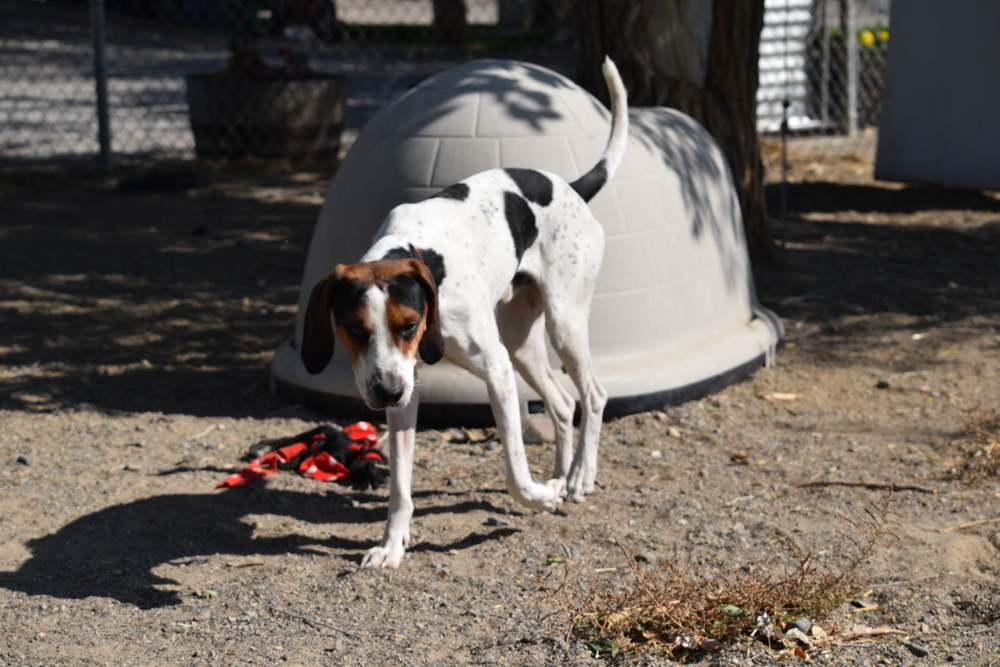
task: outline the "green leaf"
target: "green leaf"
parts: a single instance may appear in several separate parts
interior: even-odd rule
[[[730,618],[737,618],[742,617],[746,613],[744,609],[735,605],[726,605],[722,607],[722,611]]]
[[[616,652],[620,647],[616,644],[608,640],[587,640],[586,645],[593,651],[599,654],[603,654]]]
[[[553,556],[551,555],[547,557],[544,563],[547,566],[567,562],[564,558],[557,556]]]

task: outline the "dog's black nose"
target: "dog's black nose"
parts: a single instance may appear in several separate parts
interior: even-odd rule
[[[402,397],[404,392],[402,385],[398,384],[387,385],[380,383],[373,385],[373,392],[374,396],[382,405],[389,406],[393,406],[397,404]]]

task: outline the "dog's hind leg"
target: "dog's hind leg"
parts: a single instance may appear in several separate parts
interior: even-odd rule
[[[599,442],[603,411],[607,401],[607,394],[594,373],[591,360],[588,331],[589,299],[569,306],[562,300],[546,300],[546,323],[550,339],[567,372],[574,381],[580,396],[581,417],[579,440],[566,482],[566,497],[576,502],[582,502],[585,494],[593,492],[596,481]]]
[[[363,558],[361,566],[366,568],[389,567],[398,568],[410,540],[409,527],[414,508],[411,496],[411,482],[415,443],[415,432],[419,400],[415,394],[404,408],[390,408],[386,411],[389,431],[390,473],[390,490],[388,520],[383,538],[377,546],[370,549]]]
[[[469,349],[462,360],[462,366],[486,382],[492,408],[503,446],[506,466],[506,485],[509,492],[522,504],[534,509],[554,510],[561,501],[565,481],[559,478],[551,479],[543,485],[532,480],[524,448],[521,427],[520,411],[515,376],[509,353],[501,341],[495,320],[488,318],[475,340],[489,341],[473,353]]]
[[[518,285],[510,301],[499,306],[497,310],[497,320],[503,342],[508,349],[515,367],[529,385],[539,394],[554,425],[556,450],[553,478],[566,478],[569,472],[573,458],[573,416],[576,403],[559,381],[549,362],[545,341],[545,319],[542,297],[537,284],[533,280]]]

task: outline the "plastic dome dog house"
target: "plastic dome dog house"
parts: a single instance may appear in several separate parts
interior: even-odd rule
[[[610,396],[605,417],[621,416],[701,397],[743,377],[771,359],[783,329],[777,317],[756,303],[739,206],[725,157],[710,135],[688,116],[667,108],[638,108],[630,111],[630,143],[619,172],[590,203],[606,234],[605,259],[591,310],[590,337],[595,368]],[[609,134],[610,114],[596,99],[568,79],[539,66],[507,61],[476,61],[440,72],[388,102],[364,128],[331,184],[312,239],[305,268],[294,337],[281,344],[272,363],[272,385],[279,394],[323,411],[361,417],[369,412],[358,396],[348,356],[339,342],[331,364],[319,376],[308,375],[297,353],[311,287],[340,263],[353,263],[366,251],[385,216],[396,204],[418,201],[474,173],[499,166],[549,169],[570,181],[589,170],[601,155]],[[420,368],[420,419],[423,424],[465,424],[493,422],[485,384],[464,370],[442,362]],[[539,397],[519,379],[525,410],[538,411]],[[573,383],[564,375],[564,385],[575,396]],[[561,367],[553,353],[553,368]]]

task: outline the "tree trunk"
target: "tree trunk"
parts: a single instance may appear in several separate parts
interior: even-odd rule
[[[763,24],[764,0],[579,0],[575,25],[580,44],[577,78],[580,84],[607,104],[607,91],[600,68],[605,54],[614,59],[629,92],[629,104],[636,106],[668,106],[682,110],[703,125],[718,141],[729,162],[740,202],[750,251],[756,257],[771,258],[772,248],[763,193],[763,170],[756,128],[756,103],[759,39]]]
[[[439,43],[452,46],[465,46],[468,42],[469,36],[465,0],[433,0],[433,29],[435,40]]]

